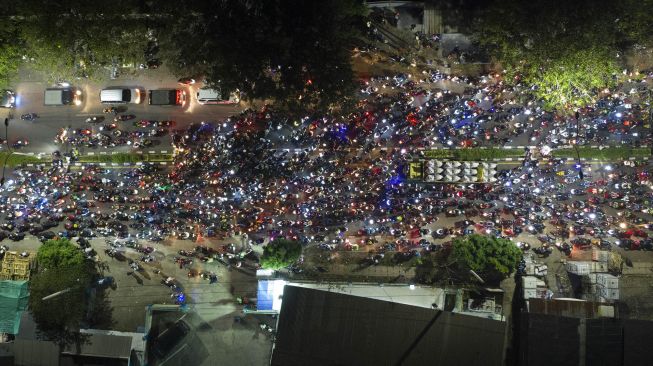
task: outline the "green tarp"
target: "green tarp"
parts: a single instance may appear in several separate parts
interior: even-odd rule
[[[0,281],[0,333],[18,334],[20,319],[23,311],[27,310],[29,294],[27,281]]]

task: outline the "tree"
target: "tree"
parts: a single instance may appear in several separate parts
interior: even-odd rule
[[[485,282],[498,282],[512,273],[516,268],[521,259],[522,253],[511,241],[499,238],[473,234],[457,238],[453,242],[453,249],[450,256],[454,260],[459,271],[466,274],[471,270],[477,273]]]
[[[507,72],[507,80],[523,81],[537,87],[532,91],[535,96],[543,99],[549,109],[572,110],[592,102],[592,95],[602,88],[613,85],[619,68],[618,55],[642,36],[630,26],[621,25],[620,18],[627,17],[641,23],[648,17],[632,15],[633,5],[624,5],[633,1],[617,2],[602,0],[585,0],[577,1],[551,0],[533,1],[507,0],[496,1],[483,13],[476,27],[475,38],[501,65]],[[642,14],[647,10],[641,9],[636,14]]]
[[[43,72],[52,80],[69,80],[73,78],[84,77],[98,78],[104,74],[108,75],[108,68],[123,63],[143,63],[145,47],[147,43],[147,22],[136,14],[140,4],[134,0],[118,0],[110,2],[91,2],[80,0],[71,0],[52,2],[45,2],[41,0],[26,0],[19,3],[21,37],[24,43],[24,51],[32,67]],[[42,10],[47,6],[47,14]]]
[[[15,21],[7,21],[0,28],[0,87],[4,87],[8,86],[10,79],[15,75],[22,60],[21,47],[19,46],[18,31]]]
[[[361,1],[353,0],[302,1],[294,0],[276,0],[256,2],[245,0],[209,0],[194,2],[155,2],[152,11],[161,14],[173,12],[181,15],[171,23],[168,19],[159,21],[155,34],[159,42],[161,60],[179,76],[203,75],[210,85],[227,91],[239,89],[246,99],[274,99],[281,105],[296,109],[326,108],[351,96],[354,90],[353,74],[350,63],[351,53],[365,9]]]
[[[81,340],[79,333],[80,324],[85,318],[87,310],[86,288],[91,279],[91,275],[87,263],[81,263],[62,267],[45,269],[32,276],[29,283],[30,289],[29,308],[41,334],[47,339],[56,343],[61,347],[72,344]],[[70,290],[53,298],[43,300],[44,297],[66,289]]]
[[[263,254],[261,258],[260,263],[263,268],[277,270],[288,266],[296,261],[301,254],[302,248],[300,242],[284,239],[277,239],[265,245]]]
[[[37,262],[40,269],[52,269],[72,267],[76,267],[84,264],[85,260],[84,256],[77,246],[76,246],[67,239],[52,239],[45,242],[39,249],[37,253]]]
[[[39,249],[37,253],[37,259],[39,271],[30,278],[30,289],[29,308],[38,326],[39,331],[48,339],[63,347],[82,340],[79,331],[80,323],[85,319],[87,308],[86,289],[94,274],[94,266],[86,261],[81,251],[67,239],[53,239],[45,242]],[[65,291],[54,297],[46,300],[42,299],[59,291]]]

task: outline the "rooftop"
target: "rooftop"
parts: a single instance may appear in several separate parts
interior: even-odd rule
[[[272,358],[272,365],[394,365],[403,359],[403,365],[503,365],[506,324],[502,322],[381,300],[288,285],[284,288],[283,304],[279,318],[277,336]]]

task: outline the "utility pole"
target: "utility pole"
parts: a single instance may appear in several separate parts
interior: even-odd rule
[[[648,119],[649,135],[650,139],[649,144],[649,148],[652,155],[653,155],[653,89],[648,88],[648,93],[648,110]]]
[[[0,179],[0,186],[3,186],[5,182],[5,171],[7,162],[9,158],[13,152],[11,148],[11,146],[9,142],[8,135],[9,118],[5,118],[4,120],[5,132],[5,137],[7,148],[9,152],[6,156],[3,163],[2,170],[2,175]]]

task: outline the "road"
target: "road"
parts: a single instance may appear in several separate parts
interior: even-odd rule
[[[184,88],[189,96],[189,102],[184,107],[168,106],[149,106],[146,99],[140,104],[119,105],[126,109],[125,113],[135,115],[136,119],[161,120],[173,120],[177,122],[177,128],[183,128],[194,122],[209,121],[218,121],[240,112],[243,108],[239,105],[202,105],[196,102],[196,93],[201,84],[186,86],[179,85],[174,78],[162,70],[142,70],[139,75],[131,77],[127,75],[101,84],[86,80],[73,85],[83,90],[83,103],[79,106],[44,106],[44,90],[52,86],[42,81],[20,82],[14,87],[18,97],[16,108],[12,110],[4,109],[0,110],[0,118],[13,117],[10,121],[8,133],[10,142],[22,137],[30,140],[30,145],[22,150],[26,152],[42,152],[49,153],[63,148],[52,141],[60,129],[69,126],[73,129],[84,128],[91,128],[97,133],[100,125],[92,125],[85,122],[86,118],[93,116],[106,116],[108,121],[114,116],[102,113],[107,106],[99,102],[99,94],[101,89],[111,86],[139,87],[148,90],[166,88]],[[170,140],[167,136],[159,140],[156,150],[170,150]],[[33,122],[20,120],[20,114],[35,113],[40,117]],[[120,129],[127,131],[140,130],[132,125],[132,121],[120,122]],[[131,147],[123,146],[112,150],[119,151],[130,151]],[[104,148],[91,149],[87,151],[112,151]]]
[[[18,97],[16,109],[0,109],[0,119],[11,117],[8,133],[8,140],[12,142],[20,138],[29,140],[30,146],[21,149],[25,152],[50,153],[56,150],[66,150],[70,147],[54,143],[54,138],[61,128],[70,127],[71,130],[89,128],[98,133],[102,123],[95,125],[85,123],[86,118],[94,116],[106,116],[109,121],[113,116],[103,114],[102,110],[108,106],[99,103],[99,93],[102,88],[119,86],[128,87],[138,87],[147,90],[166,88],[183,88],[189,97],[187,105],[182,107],[168,106],[149,106],[146,99],[140,104],[131,104],[121,105],[125,114],[133,114],[137,119],[160,120],[173,120],[177,122],[176,128],[183,128],[192,123],[204,121],[220,121],[242,111],[245,105],[202,105],[197,103],[195,95],[201,83],[182,87],[171,74],[164,69],[156,70],[139,70],[132,75],[121,75],[118,79],[101,82],[83,80],[72,84],[83,90],[83,103],[79,106],[45,106],[43,102],[45,89],[52,86],[47,83],[37,80],[18,82],[14,88]],[[537,118],[533,118],[529,109],[516,114],[510,121],[510,125],[518,123],[525,126],[524,133],[512,138],[504,146],[521,147],[538,145],[554,128],[551,124],[545,125]],[[426,91],[448,90],[457,95],[463,94],[470,85],[464,83],[445,80],[434,82],[415,80]],[[395,128],[391,122],[384,119],[374,128],[387,147],[399,146],[393,139]],[[297,148],[296,144],[292,144],[290,140],[281,141],[274,138],[292,135],[292,128],[286,127],[274,132],[272,139],[276,146],[282,148]],[[170,151],[169,135],[159,138],[153,138],[153,146],[141,149],[145,151]],[[437,140],[436,129],[426,132],[426,146],[432,148],[451,147],[446,142]],[[135,150],[130,145],[113,148],[80,148],[81,153],[104,151],[117,151],[124,152]],[[608,139],[603,144],[619,145],[625,137],[621,135],[602,132],[598,134]],[[126,132],[150,130],[134,127],[132,121],[120,122],[118,127]],[[399,90],[384,87],[387,81],[373,81],[369,86],[387,90],[390,96]],[[35,113],[41,117],[32,122],[19,120],[20,114]],[[581,131],[592,123],[589,119],[580,118]],[[496,121],[486,121],[483,125],[488,130],[496,125]],[[492,106],[488,100],[478,106],[487,111]],[[643,130],[638,127],[635,131],[642,136]],[[620,112],[617,107],[610,115]],[[513,105],[508,105],[503,107],[507,111]],[[414,102],[415,106],[426,101]]]

